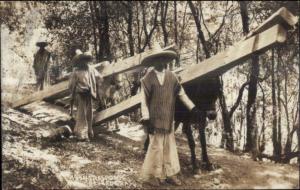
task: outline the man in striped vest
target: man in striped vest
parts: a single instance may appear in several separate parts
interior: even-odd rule
[[[150,185],[157,186],[165,181],[174,185],[181,185],[181,181],[178,179],[177,175],[180,171],[179,161],[174,134],[174,128],[173,124],[175,108],[175,101],[177,97],[181,100],[188,109],[191,110],[194,118],[200,115],[200,111],[195,106],[191,100],[187,96],[183,88],[174,74],[166,69],[167,64],[177,57],[177,52],[169,50],[162,51],[159,45],[155,45],[151,54],[143,58],[141,64],[147,66],[154,66],[154,69],[150,71],[141,79],[142,93],[143,97],[141,106],[142,116],[142,122],[149,134],[150,142],[141,171],[141,177],[143,181],[150,184]]]

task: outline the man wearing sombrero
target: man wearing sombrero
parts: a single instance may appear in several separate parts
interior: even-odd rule
[[[34,58],[33,67],[35,72],[37,83],[37,90],[43,90],[46,86],[50,85],[50,80],[49,69],[51,62],[51,53],[44,48],[49,44],[46,42],[41,40],[35,44],[40,48],[34,56]]]
[[[73,106],[73,102],[75,102],[77,107],[76,119],[76,123],[73,131],[75,135],[79,141],[88,141],[94,137],[92,126],[93,117],[92,104],[92,99],[99,99],[98,89],[102,82],[102,78],[99,72],[88,64],[93,61],[93,56],[87,53],[78,52],[72,61],[74,69],[71,76],[69,80],[69,87],[71,94],[72,99],[71,103],[71,107]]]
[[[177,78],[172,72],[165,69],[167,64],[178,57],[176,51],[168,50],[162,51],[158,43],[156,44],[153,49],[152,53],[142,59],[141,64],[145,66],[154,66],[154,69],[150,71],[141,79],[142,93],[143,97],[141,106],[142,116],[142,122],[146,127],[149,134],[150,142],[141,171],[141,176],[142,180],[156,186],[165,181],[175,185],[181,185],[181,181],[177,178],[177,174],[180,172],[180,168],[174,133],[174,128],[173,124],[175,108],[175,101],[177,97],[183,102],[186,107],[190,110],[194,117],[200,115],[200,112],[186,95],[184,90]]]

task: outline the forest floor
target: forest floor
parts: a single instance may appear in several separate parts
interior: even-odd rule
[[[2,155],[3,189],[34,189],[81,188],[119,188],[123,189],[142,188],[154,188],[142,183],[139,179],[139,173],[144,157],[144,153],[142,147],[141,127],[133,123],[128,123],[123,125],[119,134],[110,132],[106,130],[101,130],[96,139],[91,142],[77,142],[71,139],[67,139],[57,142],[52,142],[44,141],[41,137],[50,130],[51,126],[44,121],[35,117],[12,109],[8,109],[2,113]],[[164,184],[158,188],[169,189],[192,189],[255,188],[260,189],[280,188],[284,189],[289,188],[299,189],[299,169],[298,165],[276,164],[268,162],[253,161],[247,154],[234,154],[222,149],[211,146],[208,147],[208,151],[211,161],[221,167],[213,171],[209,172],[201,170],[201,172],[195,175],[191,174],[190,155],[189,150],[186,140],[182,134],[178,133],[176,135],[181,167],[181,171],[179,178],[183,181],[183,185],[178,187],[167,184]],[[197,150],[198,159],[200,154],[200,147]],[[198,148],[200,143],[196,142]]]

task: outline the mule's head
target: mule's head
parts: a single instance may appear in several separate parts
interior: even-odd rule
[[[206,115],[209,120],[215,120],[217,116],[217,114],[216,110],[208,110],[207,112],[206,110]]]
[[[196,81],[196,82],[188,86],[186,90],[189,94],[188,95],[198,108],[199,109],[203,110],[206,114],[204,115],[210,120],[215,120],[217,116],[216,106],[216,102],[219,96],[220,90],[220,86],[219,79],[217,78],[208,78],[200,81]]]

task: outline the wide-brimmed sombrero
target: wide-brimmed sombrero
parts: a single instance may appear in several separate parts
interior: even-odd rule
[[[158,58],[165,58],[166,63],[167,63],[173,60],[178,56],[176,52],[172,50],[162,50],[162,49],[159,44],[160,43],[155,43],[153,46],[152,50],[151,48],[151,53],[145,56],[141,61],[141,65],[147,66],[151,66],[155,64],[155,60]]]
[[[48,42],[42,41],[41,42],[37,42],[36,45],[36,46],[41,47],[46,47],[48,44]]]
[[[76,54],[72,60],[72,64],[75,65],[79,63],[87,63],[93,60],[93,55],[92,57],[91,53],[87,52],[83,53],[79,50],[77,51],[76,49]]]

